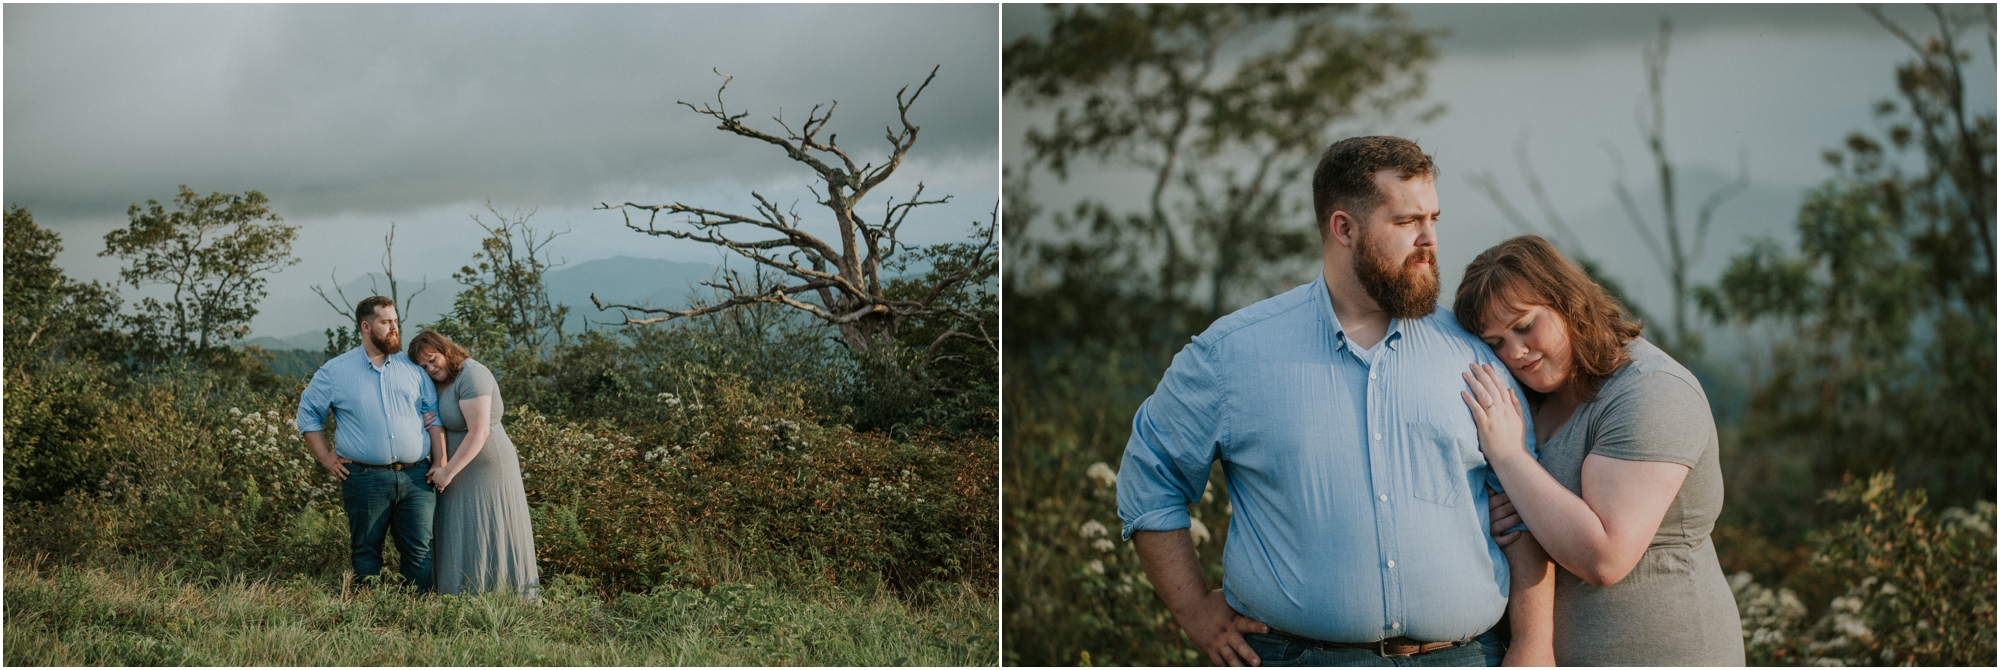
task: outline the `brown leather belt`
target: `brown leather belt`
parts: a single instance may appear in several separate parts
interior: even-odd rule
[[[429,463],[427,459],[412,463],[396,463],[384,465],[379,465],[357,462],[351,462],[346,465],[349,465],[375,469],[386,469],[394,471],[399,471],[403,469],[415,467]]]
[[[1352,648],[1373,651],[1384,658],[1397,658],[1408,657],[1462,645],[1469,642],[1474,638],[1467,638],[1463,640],[1443,642],[1426,642],[1402,636],[1387,638],[1376,642],[1360,643],[1352,643],[1318,640],[1274,630],[1271,632],[1309,646]]]

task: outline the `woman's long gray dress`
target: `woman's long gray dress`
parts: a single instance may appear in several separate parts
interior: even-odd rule
[[[1610,586],[1594,587],[1560,565],[1555,572],[1554,652],[1557,665],[1744,666],[1744,640],[1738,610],[1710,537],[1724,502],[1723,478],[1719,466],[1719,444],[1706,394],[1690,371],[1641,337],[1627,346],[1631,359],[1601,386],[1597,400],[1583,405],[1540,448],[1540,462],[1550,475],[1574,494],[1582,496],[1582,464],[1591,453],[1627,460],[1677,463],[1691,468],[1643,556],[1627,576]]]
[[[510,591],[537,598],[539,583],[531,522],[517,452],[500,423],[504,406],[492,371],[476,361],[466,360],[459,375],[438,393],[438,417],[445,429],[449,462],[455,465],[468,427],[459,401],[491,395],[490,433],[483,447],[437,498],[434,522],[434,572],[438,594],[473,594],[489,591]]]

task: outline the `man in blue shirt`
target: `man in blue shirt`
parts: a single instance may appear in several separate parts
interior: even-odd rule
[[[1154,394],[1138,410],[1118,478],[1119,514],[1151,581],[1188,635],[1217,665],[1302,664],[1489,665],[1501,661],[1505,640],[1491,630],[1509,606],[1509,563],[1488,532],[1487,470],[1472,419],[1461,399],[1469,364],[1501,362],[1437,303],[1435,165],[1414,143],[1394,137],[1360,137],[1336,142],[1323,156],[1313,179],[1315,213],[1324,243],[1321,279],[1220,318],[1179,353]],[[1232,510],[1224,556],[1223,589],[1207,590],[1190,536],[1188,505],[1199,500],[1214,461],[1221,460]]]
[[[400,560],[399,570],[407,581],[424,592],[432,588],[431,547],[435,493],[426,482],[433,446],[444,444],[441,425],[423,415],[436,412],[436,389],[424,371],[402,354],[397,311],[391,299],[374,295],[356,305],[356,318],[363,345],[330,360],[316,372],[301,398],[296,423],[317,461],[342,483],[343,502],[350,526],[352,567],[357,580],[377,575],[383,566],[382,548],[384,536],[392,526]],[[329,450],[323,428],[330,413],[335,422],[335,449]],[[437,454],[442,467],[442,449]]]

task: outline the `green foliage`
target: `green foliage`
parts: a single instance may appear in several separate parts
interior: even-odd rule
[[[549,523],[537,527],[545,569],[587,576],[611,591],[668,586],[707,586],[718,579],[697,557],[718,550],[771,562],[767,570],[803,569],[805,577],[835,584],[876,579],[906,591],[932,580],[991,580],[996,463],[991,439],[945,439],[925,434],[901,441],[818,423],[794,392],[760,396],[739,380],[721,377],[700,394],[662,393],[618,423],[572,424],[524,411],[508,428],[520,446],[530,500]]]
[[[4,428],[5,432],[5,499],[10,506],[27,501],[54,501],[73,488],[89,484],[99,469],[98,452],[94,445],[100,438],[100,425],[115,408],[107,392],[109,385],[101,368],[73,361],[39,365],[32,371],[11,362],[6,368]]]
[[[483,359],[499,359],[518,351],[518,357],[534,358],[544,354],[565,340],[561,325],[570,308],[550,302],[542,277],[551,264],[543,250],[559,233],[538,234],[528,223],[534,210],[503,212],[489,204],[488,208],[496,220],[490,225],[475,215],[472,220],[488,233],[471,264],[454,273],[454,278],[467,287],[454,302],[453,310],[437,326],[448,335],[466,335],[468,340],[460,343]]]
[[[248,323],[257,313],[256,305],[265,295],[265,276],[300,261],[290,253],[299,226],[286,224],[267,208],[267,199],[258,191],[200,196],[183,184],[171,213],[158,201],[148,200],[144,210],[135,202],[128,210],[129,226],[105,235],[106,248],[99,256],[116,256],[131,264],[119,272],[122,281],[133,288],[164,285],[172,290],[169,299],[142,298],[138,313],[127,317],[148,358],[164,361],[177,356],[211,353],[248,334]]]
[[[1839,174],[1809,193],[1798,217],[1799,249],[1794,254],[1765,239],[1732,260],[1716,286],[1697,289],[1695,298],[1712,318],[1727,323],[1773,325],[1779,334],[1768,369],[1761,371],[1744,422],[1742,439],[1748,445],[1733,468],[1729,489],[1748,499],[1737,509],[1745,520],[1794,536],[1822,521],[1805,501],[1812,492],[1830,487],[1847,473],[1892,470],[1951,505],[1994,499],[1994,328],[1991,229],[1994,129],[1991,115],[1967,121],[1962,108],[1939,107],[1962,91],[1954,72],[1965,56],[1953,50],[1950,31],[1917,49],[1921,57],[1898,70],[1902,104],[1885,100],[1875,109],[1887,128],[1880,137],[1855,132],[1842,150],[1826,155]]]
[[[290,420],[304,380],[289,380],[284,387],[246,383],[238,375],[178,369],[105,396],[103,402],[120,410],[103,412],[94,422],[91,438],[71,444],[90,465],[87,479],[57,502],[7,505],[7,543],[68,562],[135,555],[174,559],[215,575],[249,570],[289,572],[323,576],[346,568],[345,517],[338,517],[338,490],[309,457]]]
[[[1970,510],[1954,507],[1935,515],[1923,510],[1928,501],[1923,489],[1897,491],[1892,474],[1883,473],[1827,492],[1826,501],[1856,513],[1816,536],[1809,568],[1790,581],[1809,591],[1803,600],[1789,588],[1772,589],[1756,584],[1746,572],[1731,579],[1743,615],[1748,661],[1753,665],[1882,665],[1971,666],[1990,665],[1995,657],[1995,604],[1994,506],[1981,500]],[[1804,602],[1827,602],[1810,624]]]
[[[991,664],[998,653],[992,596],[956,586],[935,589],[928,605],[914,606],[885,594],[786,591],[751,582],[720,585],[708,592],[672,589],[601,597],[582,580],[562,576],[546,580],[541,603],[528,603],[509,595],[413,597],[403,588],[354,589],[337,579],[215,580],[156,565],[82,568],[21,559],[10,551],[7,569],[5,662],[9,665],[497,666],[874,665],[957,666]]]
[[[1082,160],[1141,170],[1154,182],[1146,212],[1120,213],[1090,198],[1055,219],[1058,234],[1036,241],[1024,236],[1028,215],[1009,223],[1010,261],[1032,273],[1054,272],[1076,280],[1073,270],[1046,261],[1090,262],[1090,278],[1110,281],[1104,288],[1056,284],[1017,304],[1027,309],[1062,309],[1057,303],[1080,291],[1147,295],[1203,312],[1209,319],[1310,269],[1319,254],[1306,178],[1341,123],[1397,111],[1423,95],[1424,69],[1435,57],[1431,33],[1413,28],[1400,10],[1384,5],[1371,10],[1333,5],[1054,5],[1048,38],[1025,36],[1004,47],[1005,90],[1030,108],[1055,109],[1053,123],[1026,131],[1029,166],[1045,166],[1063,180]],[[1420,113],[1422,119],[1442,112],[1440,107]]]
[[[922,432],[898,439],[821,423],[800,398],[801,384],[758,387],[735,375],[717,375],[681,394],[656,395],[612,419],[577,421],[514,408],[505,423],[521,454],[544,574],[580,574],[608,593],[668,585],[703,588],[751,574],[772,576],[789,585],[887,586],[905,595],[922,594],[932,581],[992,586],[997,450],[991,439]],[[345,570],[347,535],[336,483],[315,464],[290,421],[304,380],[289,379],[284,386],[244,382],[240,374],[195,369],[163,373],[121,389],[60,378],[9,380],[9,394],[29,383],[63,384],[75,392],[8,411],[9,440],[44,437],[8,464],[54,474],[19,479],[45,488],[67,486],[71,494],[46,502],[8,502],[5,527],[10,555],[40,553],[66,565],[142,556],[204,574],[305,575],[324,580]],[[56,411],[94,399],[89,420],[54,424],[90,426],[83,436],[40,428]],[[69,438],[72,452],[41,451],[53,438]]]
[[[1171,614],[1147,580],[1130,543],[1119,541],[1120,524],[1113,485],[1135,410],[1157,380],[1161,370],[1118,350],[1099,348],[1038,364],[1010,360],[1006,387],[1003,556],[1007,576],[1002,617],[1007,630],[1006,663],[1026,665],[1073,665],[1083,652],[1097,665],[1187,665],[1206,661],[1174,624]],[[1228,530],[1227,498],[1218,469],[1211,479],[1211,495],[1189,511],[1209,529],[1213,539],[1196,547],[1211,587],[1220,587],[1222,541]]]
[[[60,235],[36,225],[31,212],[15,205],[5,212],[5,357],[10,364],[33,365],[39,360],[76,357],[119,359],[124,343],[121,334],[109,328],[121,304],[117,294],[98,282],[80,283],[68,278],[54,262],[62,247]]]

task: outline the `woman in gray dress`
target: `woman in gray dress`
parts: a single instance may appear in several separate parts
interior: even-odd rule
[[[1521,235],[1482,253],[1468,266],[1452,310],[1462,325],[1492,347],[1529,395],[1525,407],[1490,367],[1476,366],[1465,375],[1470,389],[1462,395],[1479,428],[1480,448],[1507,493],[1493,495],[1492,526],[1504,542],[1531,542],[1532,555],[1554,559],[1509,566],[1517,584],[1512,597],[1530,599],[1515,620],[1516,661],[1568,665],[1744,665],[1743,637],[1738,611],[1709,536],[1724,501],[1716,432],[1704,391],[1691,372],[1640,336],[1641,329],[1603,289],[1540,237]],[[1523,444],[1523,411],[1532,411],[1540,460]],[[1525,522],[1528,532],[1505,533]]]
[[[506,591],[537,599],[539,583],[531,522],[517,453],[500,422],[504,407],[495,378],[487,367],[469,358],[467,351],[437,331],[426,331],[411,339],[409,357],[425,369],[438,387],[438,419],[446,430],[447,464],[430,471],[429,480],[438,489],[433,538],[433,572],[439,594],[476,594],[488,591]]]

